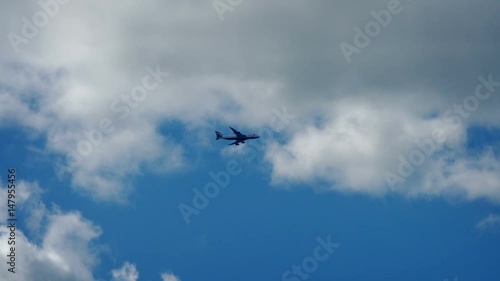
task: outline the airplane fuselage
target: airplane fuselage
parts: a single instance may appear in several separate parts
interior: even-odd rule
[[[249,139],[256,139],[260,137],[256,136],[246,136],[246,135],[242,137],[232,136],[226,136],[222,137],[222,139],[229,140],[233,140],[237,141],[242,142]]]
[[[259,138],[260,136],[256,134],[250,134],[248,135],[242,134],[238,131],[231,127],[230,128],[235,134],[236,135],[225,136],[221,133],[217,131],[215,131],[216,135],[216,140],[221,139],[228,140],[232,140],[235,141],[229,145],[239,145],[239,143],[245,143],[246,140],[255,139]]]

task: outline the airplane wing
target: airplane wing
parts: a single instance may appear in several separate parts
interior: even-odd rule
[[[239,141],[235,141],[235,142],[228,144],[231,145],[239,145]]]
[[[231,127],[229,127],[237,137],[243,137],[244,135],[238,131]]]

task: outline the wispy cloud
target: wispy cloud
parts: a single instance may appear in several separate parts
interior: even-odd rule
[[[476,224],[476,229],[477,229],[482,232],[496,232],[494,233],[500,232],[500,215],[493,214],[489,214],[488,216],[484,218]]]
[[[177,276],[170,272],[166,272],[161,274],[161,277],[163,281],[181,281],[181,279]]]

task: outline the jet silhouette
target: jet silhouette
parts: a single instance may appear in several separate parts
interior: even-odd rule
[[[230,145],[239,145],[239,143],[245,143],[245,141],[251,139],[256,139],[261,137],[259,135],[253,134],[245,135],[243,134],[231,127],[229,127],[233,132],[236,135],[232,136],[225,136],[221,133],[217,131],[215,131],[216,135],[216,140],[222,139],[229,140],[234,140],[234,142],[229,144]]]

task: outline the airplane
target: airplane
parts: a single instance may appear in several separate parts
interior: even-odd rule
[[[239,143],[245,143],[245,141],[251,139],[256,139],[261,137],[259,135],[253,134],[245,135],[243,134],[231,127],[229,127],[233,132],[236,135],[232,136],[225,136],[221,133],[217,131],[215,131],[216,135],[216,140],[222,139],[229,140],[234,140],[234,142],[229,144],[230,145],[239,145]]]

